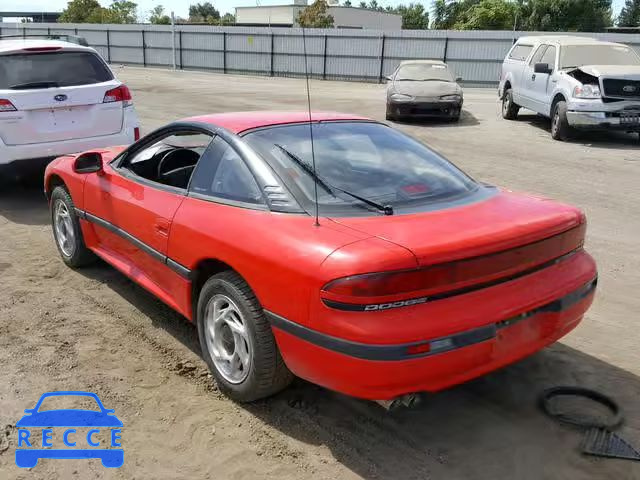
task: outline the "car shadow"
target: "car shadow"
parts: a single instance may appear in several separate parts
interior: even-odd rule
[[[571,137],[567,142],[595,148],[627,150],[636,150],[640,149],[639,133],[630,133],[624,132],[595,130],[593,131],[577,130],[572,133]],[[551,127],[550,120],[545,117],[534,114],[519,114],[517,121],[525,122],[534,127],[544,132],[550,136]]]
[[[48,205],[46,198],[43,192],[42,182],[34,180],[27,182],[11,182],[5,185],[0,186],[0,216],[3,216],[11,222],[26,225],[44,225],[50,223],[50,219]]]
[[[561,385],[578,385],[593,388],[610,395],[618,401],[625,415],[625,423],[617,432],[638,449],[640,442],[640,379],[633,374],[563,344],[557,343],[526,359],[481,378],[442,392],[426,395],[419,407],[389,412],[373,402],[347,397],[297,378],[289,388],[270,398],[239,406],[291,439],[291,446],[278,447],[277,456],[293,461],[303,454],[294,446],[298,442],[319,449],[328,449],[333,459],[360,477],[367,479],[473,478],[478,480],[504,478],[537,480],[541,478],[594,478],[640,479],[640,466],[627,461],[611,459],[595,459],[582,455],[579,448],[583,434],[579,429],[558,424],[543,415],[537,405],[538,396],[546,388]],[[101,281],[150,319],[153,325],[163,329],[200,357],[200,351],[196,328],[185,319],[111,267],[99,263],[92,267],[79,270],[84,276]]]
[[[403,125],[420,126],[436,128],[476,126],[480,123],[474,115],[469,111],[463,109],[459,121],[455,122],[444,118],[433,117],[421,118],[404,118],[400,120],[387,120],[388,123]]]

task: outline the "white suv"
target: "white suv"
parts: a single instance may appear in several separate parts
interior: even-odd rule
[[[39,166],[59,155],[108,146],[128,144],[139,138],[139,124],[129,89],[121,82],[117,80],[109,67],[94,49],[66,41],[43,39],[0,39],[0,180],[28,167]]]

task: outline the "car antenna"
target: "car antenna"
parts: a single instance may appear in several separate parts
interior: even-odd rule
[[[309,125],[309,129],[311,149],[312,165],[314,177],[317,177],[315,157],[313,132],[310,94],[309,79],[307,56],[306,41],[305,28],[302,26],[303,47],[305,71],[307,101]],[[318,187],[317,182],[314,180],[315,215],[315,221],[314,226],[320,226],[319,221]]]

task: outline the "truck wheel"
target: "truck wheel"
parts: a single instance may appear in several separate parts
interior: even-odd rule
[[[504,93],[502,100],[502,118],[510,120],[516,120],[520,106],[513,102],[512,89],[507,89]]]
[[[558,101],[553,105],[551,120],[551,135],[553,139],[563,141],[569,139],[572,130],[567,119],[567,107],[565,101]]]
[[[203,356],[211,371],[221,392],[238,402],[249,402],[275,394],[286,387],[293,380],[293,376],[284,363],[275,341],[270,325],[253,291],[240,275],[232,271],[226,271],[210,277],[202,288],[198,299],[197,312],[197,324],[200,343]]]
[[[58,186],[53,190],[50,201],[51,209],[51,220],[53,229],[53,233],[57,248],[65,264],[71,267],[75,268],[87,265],[95,261],[96,257],[86,246],[83,237],[78,217],[76,214],[74,204],[70,195],[64,187]]]

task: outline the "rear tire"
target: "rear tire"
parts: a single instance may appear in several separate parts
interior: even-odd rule
[[[57,186],[52,193],[50,202],[51,214],[51,221],[55,242],[59,252],[65,264],[73,268],[81,267],[93,263],[97,257],[86,247],[83,237],[78,217],[76,214],[73,201],[68,191],[63,186]]]
[[[274,338],[270,324],[266,318],[260,304],[249,286],[240,275],[232,271],[226,271],[213,276],[206,281],[199,294],[196,319],[202,354],[214,377],[221,392],[238,402],[250,402],[275,394],[288,386],[294,377],[285,365]]]
[[[567,119],[567,108],[565,100],[562,100],[555,103],[552,109],[551,120],[551,135],[554,140],[564,141],[570,138],[572,131]]]
[[[520,107],[520,106],[513,102],[512,90],[509,88],[504,92],[502,100],[502,118],[510,120],[515,120],[517,117]]]

